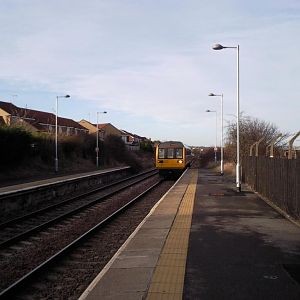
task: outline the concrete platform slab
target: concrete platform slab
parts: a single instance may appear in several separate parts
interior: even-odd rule
[[[220,177],[214,177],[220,184],[213,184],[209,181],[211,172],[204,170],[200,170],[190,236],[183,299],[201,299],[205,300],[218,299],[260,299],[264,300],[271,299],[300,299],[300,284],[286,271],[285,264],[300,265],[300,228],[291,223],[275,211],[254,193],[250,191],[244,186],[241,194],[235,191],[234,185]]]
[[[162,198],[157,206],[146,218],[133,236],[124,245],[111,261],[109,267],[105,268],[83,294],[80,298],[80,300],[86,299],[90,300],[95,299],[145,299],[152,278],[170,230],[178,212],[178,209],[185,194],[192,174],[187,172],[171,190]],[[170,266],[176,259],[180,262],[175,264],[177,269],[181,269],[181,273],[184,274],[184,266],[185,256],[167,253],[159,264],[169,272]],[[189,230],[184,232],[177,230],[177,238],[184,234],[189,233]],[[183,285],[183,275],[181,279]]]
[[[131,251],[123,251],[116,259],[112,265],[111,268],[117,268],[115,269],[122,268],[153,268],[156,266],[158,258],[160,253],[160,249],[158,250],[153,250]]]

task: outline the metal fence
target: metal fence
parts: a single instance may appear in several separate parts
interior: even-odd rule
[[[257,157],[249,157],[243,158],[242,167],[243,174],[242,178],[244,182],[250,185],[257,192],[275,204],[291,216],[297,219],[300,219],[300,159],[292,159],[272,158],[259,156]]]

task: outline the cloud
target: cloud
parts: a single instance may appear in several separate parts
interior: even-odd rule
[[[180,127],[177,131],[183,139],[188,129],[191,142],[201,133],[206,141],[212,141],[214,122],[213,117],[205,113],[206,109],[219,109],[219,100],[210,98],[206,95],[211,92],[224,94],[224,113],[235,113],[236,97],[236,56],[234,50],[212,51],[211,44],[218,42],[228,45],[240,44],[241,82],[241,111],[275,123],[296,132],[298,99],[300,95],[298,83],[300,68],[298,57],[300,43],[297,38],[300,34],[298,1],[253,1],[241,3],[237,1],[164,1],[159,4],[155,1],[100,1],[92,0],[87,3],[78,0],[54,1],[26,0],[26,6],[19,0],[4,1],[0,3],[0,8],[3,13],[0,22],[0,31],[2,38],[2,46],[0,50],[0,80],[8,86],[14,86],[14,90],[41,91],[48,94],[67,92],[83,104],[121,112],[133,118],[143,117],[144,122],[150,124],[149,135],[156,135],[159,128],[164,128],[162,135],[172,134],[172,129]],[[73,113],[79,114],[80,110],[74,106]],[[288,117],[282,117],[283,110]]]

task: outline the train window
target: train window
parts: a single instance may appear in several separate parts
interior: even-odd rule
[[[167,158],[173,158],[174,156],[174,149],[170,148],[172,149],[167,149]]]
[[[159,148],[158,151],[158,158],[161,159],[165,157],[165,149],[163,149]]]
[[[176,158],[183,158],[183,154],[182,156],[183,153],[182,149],[175,149],[175,152]]]

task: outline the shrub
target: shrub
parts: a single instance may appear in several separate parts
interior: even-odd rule
[[[5,169],[17,166],[25,159],[30,156],[31,152],[31,146],[33,141],[33,137],[30,133],[19,127],[9,127],[3,126],[5,127],[0,127],[0,168]]]
[[[140,143],[140,148],[141,150],[149,152],[154,153],[154,149],[153,145],[151,141],[144,141]]]
[[[53,162],[54,157],[55,153],[55,141],[54,137],[44,133],[34,133],[33,136],[33,146],[32,151],[34,156],[36,157],[40,157],[43,163],[49,164]]]
[[[120,136],[109,135],[106,138],[103,145],[104,151],[105,163],[110,165],[111,163],[112,165],[114,160],[120,163],[124,163],[132,167],[134,171],[138,171],[142,168],[140,164],[136,158],[126,147]]]

